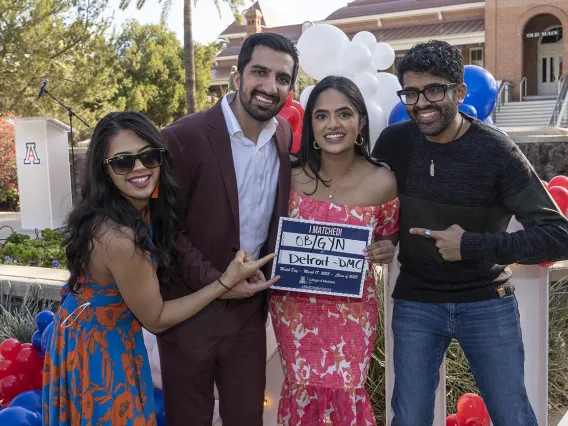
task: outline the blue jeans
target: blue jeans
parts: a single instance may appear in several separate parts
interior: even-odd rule
[[[394,413],[392,426],[427,426],[433,424],[436,387],[439,382],[439,369],[447,349],[453,337],[459,342],[469,362],[471,370],[488,410],[494,426],[537,426],[536,418],[529,402],[524,382],[524,352],[517,301],[514,296],[484,301],[467,303],[424,303],[395,299],[393,317],[395,384],[391,403]]]

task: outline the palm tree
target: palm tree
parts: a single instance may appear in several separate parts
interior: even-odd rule
[[[196,112],[195,72],[193,35],[192,28],[192,18],[194,3],[198,0],[184,0],[184,55],[185,83],[186,101],[189,114]],[[244,0],[213,0],[221,16],[220,6],[222,2],[228,4],[236,20],[240,23],[241,17],[241,9],[244,4]],[[172,5],[173,0],[157,0],[162,6],[162,23],[165,22]],[[131,0],[121,0],[120,7],[124,11],[130,4]],[[139,9],[143,7],[147,0],[136,0],[136,7]]]

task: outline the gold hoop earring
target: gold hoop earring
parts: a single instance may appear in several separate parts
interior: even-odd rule
[[[356,139],[355,144],[355,145],[360,146],[362,146],[364,143],[364,139],[360,133]],[[359,140],[360,137],[360,142]]]
[[[313,145],[314,149],[318,150],[322,149],[321,148],[314,139]]]

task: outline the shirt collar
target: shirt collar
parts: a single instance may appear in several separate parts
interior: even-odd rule
[[[233,137],[240,133],[241,136],[243,136],[243,132],[239,122],[235,115],[230,107],[230,102],[231,104],[234,100],[237,92],[231,92],[224,96],[221,102],[221,105],[228,131],[230,137]],[[268,132],[270,136],[269,140],[274,134],[278,125],[278,120],[274,116],[272,119],[268,120],[265,124],[262,132]]]

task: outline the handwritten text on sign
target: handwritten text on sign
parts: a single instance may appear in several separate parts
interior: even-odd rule
[[[281,218],[277,246],[277,258],[273,268],[273,275],[280,275],[281,279],[273,288],[277,289],[342,296],[361,297],[365,274],[368,266],[364,259],[363,250],[369,243],[371,238],[371,228],[348,225],[339,225],[328,223]]]

